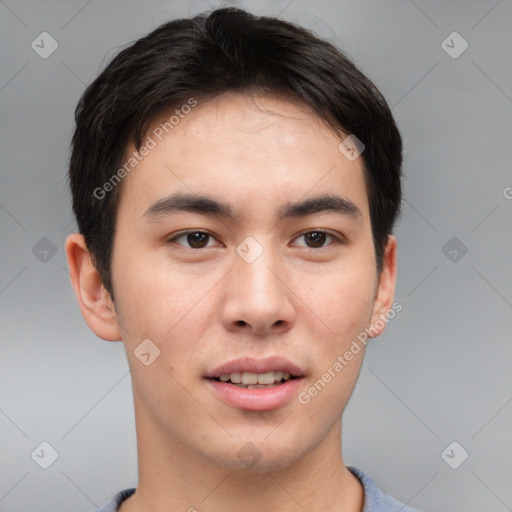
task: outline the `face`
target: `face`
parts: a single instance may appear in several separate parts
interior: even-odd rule
[[[280,469],[315,449],[333,431],[339,436],[340,417],[350,397],[360,369],[364,347],[340,368],[340,360],[360,334],[389,307],[393,289],[393,254],[386,256],[381,279],[377,276],[367,196],[361,158],[351,161],[338,150],[340,139],[310,111],[285,99],[229,94],[191,108],[168,133],[158,129],[160,121],[148,132],[155,144],[125,179],[118,211],[112,265],[115,312],[131,369],[136,413],[153,434],[157,433],[166,443],[225,468],[239,468],[246,464],[245,454],[259,461],[255,469]],[[258,377],[265,387],[246,388]],[[283,382],[274,382],[288,373],[292,375]],[[324,195],[332,201],[318,201]]]

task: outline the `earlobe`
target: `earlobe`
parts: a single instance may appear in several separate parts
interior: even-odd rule
[[[397,242],[395,235],[389,235],[383,258],[382,270],[380,276],[376,296],[374,303],[370,329],[371,337],[376,337],[384,332],[390,309],[392,308],[396,283]]]
[[[98,337],[108,341],[121,341],[121,336],[116,317],[114,305],[107,290],[106,290],[94,265],[91,256],[82,234],[74,233],[67,237],[65,246],[71,281],[83,317],[90,328]]]

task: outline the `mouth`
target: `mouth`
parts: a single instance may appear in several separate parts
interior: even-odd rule
[[[235,372],[222,374],[220,377],[213,377],[212,379],[218,382],[223,382],[240,388],[249,389],[264,389],[279,386],[290,380],[302,378],[300,376],[294,375],[288,372],[278,371],[272,371],[261,373],[245,372]]]
[[[299,366],[282,357],[271,357],[261,360],[250,358],[243,358],[223,364],[208,373],[204,378],[213,394],[228,406],[238,409],[254,411],[266,411],[280,408],[290,402],[303,384],[305,373]]]

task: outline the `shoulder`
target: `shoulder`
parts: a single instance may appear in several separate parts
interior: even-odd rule
[[[117,512],[119,506],[122,502],[135,493],[136,488],[130,488],[119,492],[106,503],[100,507],[94,510],[94,512]]]
[[[383,493],[377,486],[373,480],[361,470],[352,466],[346,466],[358,479],[361,483],[364,489],[365,498],[362,512],[420,512],[415,509],[409,507],[392,497]]]

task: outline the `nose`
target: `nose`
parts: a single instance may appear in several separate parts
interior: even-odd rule
[[[283,263],[277,254],[273,253],[270,248],[266,247],[255,261],[250,262],[236,254],[234,262],[234,267],[227,275],[228,280],[224,286],[225,295],[223,299],[220,313],[224,327],[230,331],[239,331],[259,335],[265,335],[282,333],[290,329],[295,320],[296,312],[292,301],[294,296],[291,284],[287,282],[286,272],[284,272]]]

